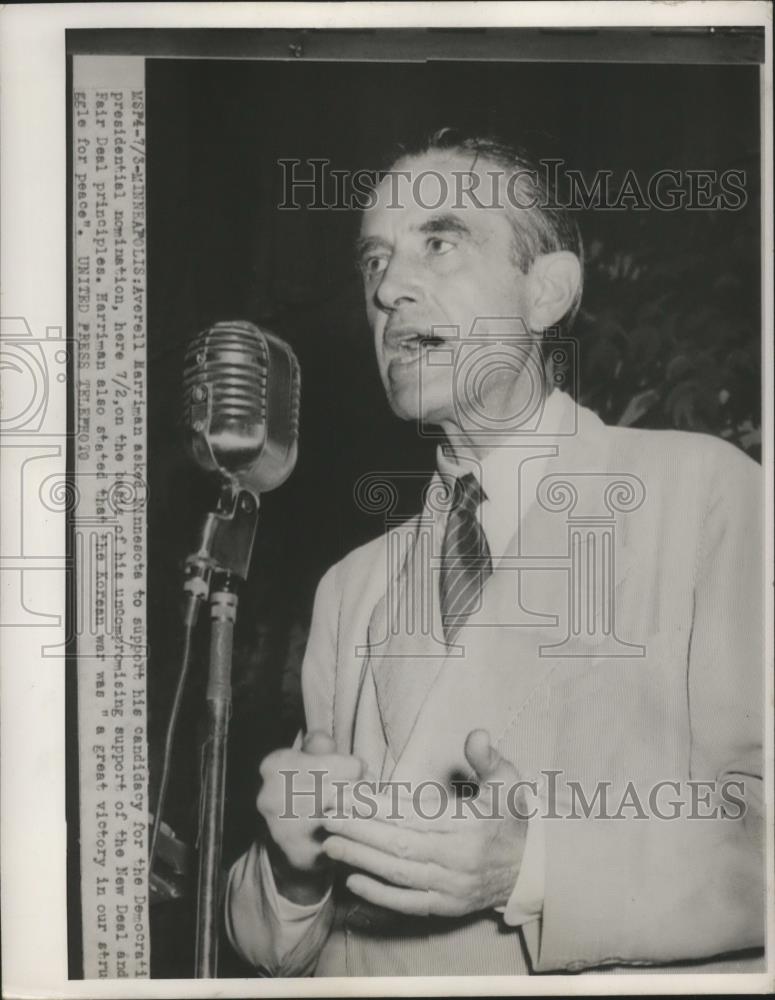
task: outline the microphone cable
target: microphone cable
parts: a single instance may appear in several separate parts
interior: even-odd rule
[[[156,855],[158,836],[162,820],[162,814],[165,802],[171,767],[172,754],[178,718],[185,690],[191,659],[194,632],[202,602],[200,597],[188,593],[184,617],[184,633],[179,672],[172,705],[166,729],[163,760],[157,800],[153,820],[149,850],[149,879],[152,874]]]

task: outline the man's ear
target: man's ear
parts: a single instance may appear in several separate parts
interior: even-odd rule
[[[570,309],[582,282],[581,265],[577,256],[569,251],[558,251],[539,256],[533,263],[529,273],[531,293],[530,326],[532,330],[538,332],[557,325]]]

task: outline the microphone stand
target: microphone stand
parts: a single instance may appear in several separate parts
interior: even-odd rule
[[[187,561],[186,591],[190,598],[200,600],[209,594],[211,627],[209,672],[206,693],[208,733],[204,751],[200,807],[200,832],[195,969],[196,978],[213,978],[217,976],[224,801],[228,731],[231,712],[231,681],[233,638],[237,614],[239,585],[246,579],[257,527],[259,503],[258,495],[227,482],[222,487],[215,512],[208,514],[202,529],[199,548]]]

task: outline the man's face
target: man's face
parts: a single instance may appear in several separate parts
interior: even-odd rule
[[[512,220],[502,199],[493,199],[490,172],[498,167],[480,159],[475,168],[481,179],[479,206],[470,196],[460,195],[462,175],[470,174],[473,157],[454,152],[434,152],[398,162],[393,171],[408,170],[412,177],[387,176],[378,189],[375,207],[365,210],[359,244],[368,319],[374,334],[378,365],[391,407],[399,417],[460,429],[466,406],[450,360],[461,348],[486,352],[491,348],[478,346],[479,339],[493,336],[493,347],[502,359],[504,341],[511,342],[512,364],[492,363],[476,390],[494,415],[503,410],[524,362],[529,321],[529,280],[517,267],[514,254]],[[482,358],[481,370],[486,373],[486,358]]]

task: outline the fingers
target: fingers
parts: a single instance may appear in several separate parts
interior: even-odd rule
[[[317,752],[313,754],[291,749],[282,749],[269,754],[262,762],[259,769],[261,776],[265,779],[274,774],[280,774],[290,780],[297,774],[316,772],[322,772],[327,780],[345,780],[354,781],[359,779],[363,772],[363,763],[356,756],[325,752]],[[314,761],[309,759],[314,756]]]
[[[381,883],[366,875],[356,873],[347,878],[346,885],[353,893],[374,904],[408,915],[427,917],[430,913],[431,893],[420,890],[401,888]]]
[[[324,754],[334,754],[336,750],[336,744],[332,737],[320,730],[314,730],[307,733],[303,739],[302,748],[303,752],[315,755]]]
[[[381,782],[365,780],[353,782],[352,787],[345,788],[340,803],[341,807],[334,816],[338,819],[373,820],[417,830],[430,831],[439,834],[456,830],[460,825],[460,811],[455,797],[439,785],[415,791],[400,789]]]
[[[478,729],[470,731],[465,741],[464,750],[466,759],[480,780],[487,780],[496,767],[500,757],[491,745],[489,735],[486,730]]]
[[[322,823],[327,832],[398,857],[423,862],[430,860],[434,845],[428,841],[429,834],[410,829],[403,825],[393,824],[373,819],[361,819],[350,817],[328,816]]]
[[[508,781],[516,779],[518,775],[515,767],[501,755],[492,745],[488,731],[481,729],[477,729],[469,732],[464,745],[464,753],[469,764],[475,772],[480,782],[484,783],[494,780]]]
[[[376,876],[398,886],[425,891],[429,889],[430,867],[427,863],[397,857],[358,842],[341,837],[334,836],[328,838],[323,844],[323,851],[332,860],[337,861]]]
[[[310,755],[314,757],[314,761],[304,761],[304,769],[310,772],[323,772],[324,781],[356,781],[362,777],[363,771],[363,764],[357,757],[347,755],[322,753]]]
[[[325,810],[335,808],[342,797],[343,789],[361,777],[363,765],[358,758],[348,755],[320,752],[311,754],[300,750],[282,749],[272,753],[263,760],[259,769],[263,782],[257,801],[257,808],[267,821],[320,818]],[[316,738],[311,744],[320,748],[327,744]]]

